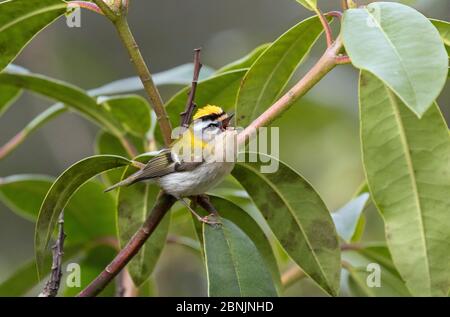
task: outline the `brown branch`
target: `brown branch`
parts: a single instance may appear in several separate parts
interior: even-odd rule
[[[194,110],[196,106],[194,101],[200,72],[202,65],[200,59],[201,48],[194,49],[194,70],[192,83],[191,88],[189,92],[188,99],[186,104],[185,109],[180,115],[181,117],[181,121],[180,126],[184,128],[188,128]]]
[[[107,267],[83,290],[78,295],[78,297],[92,297],[98,295],[113,279],[137,253],[156,228],[164,216],[170,209],[177,199],[167,194],[161,193],[158,198],[158,199],[149,216],[139,230],[134,235],[122,250],[117,255]]]
[[[59,217],[58,224],[59,227],[57,240],[56,241],[52,248],[53,256],[51,271],[50,279],[46,283],[44,288],[38,297],[53,297],[57,296],[60,285],[62,274],[62,264],[64,251],[64,241],[66,237],[64,230],[64,211],[62,211]]]
[[[341,0],[342,9],[344,10],[348,10],[349,8],[347,0]]]

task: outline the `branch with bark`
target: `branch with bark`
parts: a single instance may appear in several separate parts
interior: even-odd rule
[[[58,235],[57,239],[55,243],[52,247],[52,255],[53,253],[52,262],[51,272],[50,279],[46,283],[44,288],[38,297],[53,297],[57,296],[60,286],[62,275],[62,266],[64,250],[64,241],[66,237],[64,230],[64,211],[62,211],[59,217],[58,224]]]

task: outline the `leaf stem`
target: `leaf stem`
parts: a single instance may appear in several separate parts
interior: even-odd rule
[[[93,0],[93,1],[101,10],[106,17],[112,21],[116,21],[119,17],[109,6],[109,5],[104,2],[104,0]]]
[[[134,235],[122,250],[117,255],[107,267],[83,290],[78,295],[78,297],[93,297],[99,294],[125,266],[137,253],[156,228],[164,216],[170,209],[176,201],[175,197],[162,193],[158,196],[158,199],[149,216],[139,230]]]

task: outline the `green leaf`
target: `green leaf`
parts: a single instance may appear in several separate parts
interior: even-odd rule
[[[20,266],[13,274],[0,282],[0,297],[15,297],[24,296],[37,285],[39,284],[39,280],[36,269],[36,260],[31,260]],[[64,264],[71,260],[80,251],[77,247],[65,246],[64,251],[63,264]],[[50,254],[48,254],[45,259],[45,266],[43,276],[44,276],[50,273],[52,258]]]
[[[145,137],[147,133],[150,129],[151,121],[150,106],[146,100],[142,97],[137,95],[119,95],[119,96],[99,98],[98,102],[115,118],[120,122],[126,132],[128,132],[138,137]]]
[[[16,101],[21,94],[22,90],[18,88],[9,86],[1,85],[0,86],[0,116],[8,109],[10,105]]]
[[[351,293],[355,296],[385,297],[388,296],[411,296],[393,263],[388,248],[383,244],[371,244],[369,245],[365,245],[356,251],[359,256],[356,260],[355,267],[351,266],[346,266],[346,268],[350,273],[347,280]],[[380,287],[368,287],[367,280],[374,271],[366,269],[370,263],[377,264],[379,265],[381,274]]]
[[[274,234],[289,255],[302,269],[308,275],[324,290],[331,295],[337,295],[339,289],[340,267],[340,251],[338,237],[330,214],[321,198],[311,185],[300,175],[280,161],[278,170],[274,173],[261,173],[261,167],[263,163],[258,162],[254,163],[238,163],[231,173],[247,191],[265,218]],[[277,159],[259,153],[261,160],[266,162]]]
[[[355,67],[371,72],[385,83],[415,113],[420,117],[429,109],[442,90],[447,79],[448,67],[448,57],[441,39],[436,29],[427,18],[412,8],[398,3],[377,2],[370,4],[364,8],[345,10],[343,25],[343,37],[345,48]]]
[[[264,231],[260,228],[258,224],[249,214],[236,204],[231,201],[218,196],[209,196],[212,204],[218,211],[221,217],[226,219],[232,222],[236,225],[251,239],[272,275],[273,280],[278,289],[280,288],[281,280],[279,269],[272,247]],[[197,211],[202,214],[201,208],[197,207]],[[198,219],[192,219],[198,223]]]
[[[188,85],[192,83],[193,63],[188,63],[157,73],[153,74],[153,80],[156,86],[169,85]],[[140,77],[135,77],[125,78],[111,82],[95,89],[90,90],[90,93],[97,96],[102,95],[109,95],[129,93],[144,90]],[[215,70],[203,64],[200,74],[199,79],[202,80],[212,76]]]
[[[147,183],[137,183],[132,186],[119,188],[117,203],[118,235],[121,248],[123,247],[143,224],[157,199],[159,189],[156,185]],[[166,215],[157,227],[155,231],[145,243],[138,253],[130,262],[127,266],[129,272],[135,284],[139,286],[149,278],[154,268],[165,245],[170,223],[170,215]],[[124,172],[123,179],[136,172],[135,168],[129,167]],[[148,161],[150,156],[141,156],[140,161]]]
[[[203,225],[204,247],[205,259],[208,282],[208,292],[209,296],[219,297],[240,296],[246,297],[253,296],[278,296],[269,271],[255,246],[248,236],[232,222],[222,218],[222,225],[217,226]]]
[[[43,76],[30,74],[8,73],[0,73],[0,84],[4,84],[31,90],[50,98],[61,102],[90,119],[114,134],[119,136],[123,134],[124,130],[120,123],[104,108],[99,107],[95,99],[91,97],[84,91],[72,85]]]
[[[82,246],[99,238],[115,236],[116,232],[115,215],[115,201],[111,194],[105,195],[103,193],[105,187],[97,181],[89,181],[79,188],[75,194],[71,197],[65,209],[65,233],[67,234],[66,245],[76,246]],[[26,219],[35,222],[38,217],[39,210],[48,191],[54,182],[53,178],[47,176],[24,174],[26,175],[16,175],[4,178],[0,185],[0,200],[6,204],[10,209]],[[86,212],[90,210],[95,210],[95,212]]]
[[[254,63],[260,56],[270,45],[270,43],[265,43],[257,47],[244,57],[224,66],[217,71],[216,74],[218,74],[234,70],[242,69],[246,68],[250,68]]]
[[[323,31],[323,28],[318,17],[311,17],[299,23],[282,35],[266,49],[254,63],[245,76],[240,87],[236,104],[236,119],[239,126],[245,127],[269,107],[278,97],[299,65],[305,58],[313,45]]]
[[[80,277],[80,287],[65,287],[64,292],[64,296],[68,297],[71,296],[75,296],[89,284],[93,280],[97,277],[112,260],[116,254],[116,252],[113,248],[106,246],[97,246],[97,247],[90,249],[83,258],[79,262],[81,272]],[[114,283],[109,283],[106,287],[98,296],[104,296],[111,297],[115,295],[115,287]],[[67,275],[71,273],[69,271],[63,278],[71,278]]]
[[[447,47],[450,47],[450,22],[432,19],[430,19],[431,23],[433,24],[440,34],[441,37],[444,43]]]
[[[66,206],[72,196],[83,184],[96,175],[108,170],[129,164],[128,160],[122,157],[116,156],[95,156],[87,158],[76,163],[67,169],[53,184],[46,196],[41,206],[36,226],[35,235],[35,248],[38,270],[38,272],[43,272],[43,261],[48,243],[53,232],[59,215]]]
[[[49,24],[65,13],[67,5],[64,1],[58,0],[41,0],[37,1],[23,0],[13,0],[11,1],[4,1],[0,3],[0,70],[4,69],[20,52],[33,37]]]
[[[309,10],[314,11],[318,10],[317,9],[317,0],[296,0],[296,1]]]
[[[339,209],[331,214],[333,220],[337,231],[339,236],[346,241],[349,242],[352,238],[355,233],[360,217],[369,198],[369,193],[364,193],[352,200],[344,206]]]
[[[416,296],[447,295],[450,285],[450,252],[450,215],[448,211],[450,207],[450,140],[447,126],[436,103],[419,120],[392,91],[374,76],[362,71],[360,81],[361,134],[363,153],[363,160],[371,195],[384,220],[387,242],[395,264],[412,294]]]

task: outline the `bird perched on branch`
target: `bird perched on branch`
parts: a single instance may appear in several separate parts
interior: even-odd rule
[[[179,138],[168,148],[162,150],[141,169],[124,180],[105,190],[106,192],[122,186],[128,186],[141,181],[155,181],[165,193],[173,196],[181,202],[202,222],[212,223],[207,217],[200,217],[187,203],[183,198],[200,195],[209,190],[222,181],[224,177],[230,173],[234,166],[236,154],[235,139],[236,131],[228,126],[234,114],[227,114],[219,106],[207,105],[196,112],[191,123],[188,128],[182,130]]]

